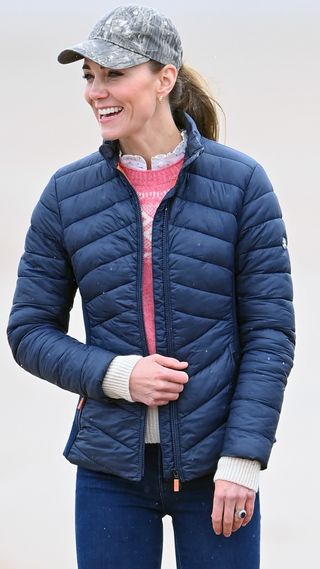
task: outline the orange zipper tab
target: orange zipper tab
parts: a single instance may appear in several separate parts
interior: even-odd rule
[[[179,477],[177,472],[176,471],[172,474],[174,474],[173,485],[173,491],[175,492],[179,492],[180,490],[180,482]]]
[[[80,410],[83,408],[85,401],[85,397],[81,397],[81,398],[78,404],[77,409]]]

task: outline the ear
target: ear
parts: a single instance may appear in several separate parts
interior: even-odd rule
[[[178,72],[175,66],[171,64],[167,64],[160,70],[159,75],[159,84],[158,93],[157,93],[159,97],[166,97],[170,93],[174,86],[177,78]]]

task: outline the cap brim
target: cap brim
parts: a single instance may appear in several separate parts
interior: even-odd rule
[[[125,68],[134,66],[149,61],[150,58],[144,56],[127,49],[121,47],[113,43],[100,39],[91,39],[83,42],[61,52],[58,56],[58,61],[62,64],[68,64],[82,59],[87,58],[104,67],[111,68]]]

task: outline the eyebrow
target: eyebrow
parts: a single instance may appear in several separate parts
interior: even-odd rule
[[[85,63],[82,67],[83,70],[88,70],[92,69],[89,67],[91,66]],[[105,67],[100,65],[100,67],[99,65],[100,69],[106,69]]]

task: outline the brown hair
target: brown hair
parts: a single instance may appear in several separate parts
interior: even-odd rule
[[[219,124],[217,112],[217,107],[221,108],[219,104],[213,98],[208,87],[200,74],[188,66],[182,65],[178,73],[177,79],[174,87],[170,93],[169,98],[170,105],[173,117],[178,127],[183,129],[184,125],[183,112],[187,113],[194,119],[201,134],[207,138],[217,140],[219,135]],[[149,61],[152,69],[155,73],[165,66],[153,60]]]

